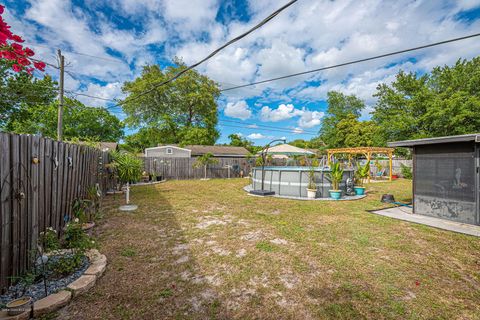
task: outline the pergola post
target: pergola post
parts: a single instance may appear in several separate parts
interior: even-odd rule
[[[393,166],[392,163],[392,159],[393,155],[392,152],[389,152],[389,179],[390,183],[392,180],[392,170]]]
[[[370,164],[371,156],[371,152],[368,152],[367,155],[367,163]],[[368,178],[367,183],[370,183],[371,175],[371,171],[369,170],[368,174]]]

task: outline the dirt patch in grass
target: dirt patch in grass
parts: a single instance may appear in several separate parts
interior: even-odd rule
[[[410,182],[405,180],[368,185],[369,195],[363,200],[344,202],[309,202],[270,198],[249,197],[242,190],[246,179],[201,181],[173,181],[154,186],[134,188],[131,201],[139,206],[139,210],[128,214],[118,211],[119,199],[108,198],[105,202],[105,216],[96,230],[101,249],[109,259],[109,268],[90,293],[75,300],[57,315],[59,319],[478,319],[480,312],[480,241],[475,238],[408,223],[370,214],[365,211],[385,207],[379,200],[381,193],[392,193],[400,201],[408,201],[410,197]]]

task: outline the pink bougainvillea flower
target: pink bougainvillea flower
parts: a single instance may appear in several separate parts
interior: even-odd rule
[[[32,73],[35,69],[31,67],[30,68],[26,68],[27,73],[31,75]]]
[[[3,14],[4,10],[5,7],[2,5],[0,5],[0,14]]]
[[[12,69],[16,72],[20,72],[22,70],[22,66],[18,65],[19,64],[14,64],[12,67]]]
[[[420,285],[420,281],[416,280],[415,283],[416,286],[419,286]]]
[[[31,63],[28,59],[24,57],[21,57],[17,59],[17,61],[20,65],[25,66],[30,65]]]
[[[11,46],[14,50],[14,52],[21,56],[25,55],[25,51],[24,53],[22,45],[20,45],[16,43],[12,43]]]
[[[30,57],[34,55],[34,51],[31,49],[27,47],[27,48],[24,49],[24,50],[26,54],[26,55]]]
[[[16,42],[17,42],[21,43],[25,41],[19,36],[17,35],[12,35],[10,39]]]
[[[9,36],[6,32],[2,31],[0,31],[0,42],[1,40],[4,44],[6,41],[9,37]]]
[[[22,50],[23,48],[23,46],[19,44],[15,43],[12,43],[11,46],[14,50]]]
[[[17,56],[16,54],[10,51],[2,51],[1,54],[5,59],[10,60],[16,60]]]
[[[39,70],[42,71],[44,71],[46,64],[44,62],[38,61],[39,62],[34,62],[34,67]]]

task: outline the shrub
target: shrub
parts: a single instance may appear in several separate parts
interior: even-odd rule
[[[341,167],[339,162],[332,164],[331,167],[330,172],[326,174],[331,180],[333,190],[339,190],[339,185],[343,179],[343,175],[344,171]]]
[[[403,178],[408,179],[413,179],[412,168],[403,164],[401,164],[401,173],[403,177]]]
[[[41,232],[38,241],[41,246],[45,252],[49,252],[51,251],[58,250],[60,247],[60,243],[58,239],[57,231],[50,227],[48,228],[47,228],[45,232]]]
[[[48,269],[53,275],[58,276],[63,276],[71,274],[75,272],[82,264],[83,254],[75,253],[77,254],[66,254],[61,256],[56,259],[49,260],[48,265]]]
[[[65,246],[67,249],[71,249],[74,254],[79,254],[84,255],[85,251],[94,247],[94,241],[89,238],[87,234],[83,231],[82,226],[78,219],[74,219],[76,220],[71,222],[67,225],[64,236]]]

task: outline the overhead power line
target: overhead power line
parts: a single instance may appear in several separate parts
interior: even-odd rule
[[[480,36],[480,32],[475,34],[469,35],[438,42],[433,43],[421,46],[388,53],[380,55],[351,61],[338,64],[315,69],[286,75],[284,76],[273,78],[236,86],[222,89],[219,90],[222,92],[242,88],[255,85],[284,79],[288,78],[317,72],[340,67],[364,62],[382,58],[408,52],[415,51],[427,48],[441,45],[463,40]],[[111,102],[116,102],[119,107],[126,102],[136,99],[138,95],[120,102],[114,99],[110,99]],[[105,99],[105,98],[94,96],[90,96],[90,98],[99,99]],[[145,93],[139,93],[143,95]]]
[[[256,25],[244,33],[234,38],[215,50],[203,59],[179,72],[172,77],[155,85],[151,88],[134,96],[129,99],[128,98],[119,104],[124,104],[125,102],[129,102],[137,99],[142,96],[152,92],[156,89],[168,83],[173,81],[181,76],[185,73],[194,68],[213,57],[219,52],[228,46],[240,40],[261,27],[277,16],[281,12],[299,0],[292,0],[286,4],[275,11]]]
[[[276,81],[298,76],[317,72],[326,70],[369,61],[391,56],[432,47],[463,40],[480,36],[480,32],[475,34],[465,36],[442,41],[420,46],[402,50],[392,52],[383,54],[361,59],[354,60],[338,64],[315,69],[296,73],[290,74],[283,76],[267,79],[246,84],[223,89],[219,90],[223,92],[255,85]]]
[[[61,49],[63,52],[67,52],[72,54],[84,56],[102,60],[107,61],[124,64],[127,63],[120,60],[119,60],[108,58],[103,57],[89,54],[79,52],[71,50]],[[28,46],[35,47],[39,47],[44,48],[51,49],[51,47],[42,45],[34,44],[36,45],[30,45]]]
[[[222,119],[218,121],[221,122],[227,122],[231,123],[240,124],[247,126],[248,129],[256,129],[261,127],[264,128],[277,129],[286,130],[290,132],[293,132],[299,129],[291,128],[287,128],[283,127],[266,125],[260,124],[243,122],[239,121],[223,119]],[[302,134],[303,133],[307,133],[318,134],[317,132],[306,130],[300,129]],[[256,126],[254,127],[248,127],[250,126]]]
[[[265,128],[259,127],[257,128],[253,128],[257,131],[277,132],[287,133],[291,133],[289,134],[295,133],[294,129],[279,129]],[[225,124],[221,124],[219,125],[225,127],[240,128],[245,129],[245,126]],[[301,134],[313,136],[318,136],[318,132],[317,134],[311,133],[300,132],[297,134]]]

